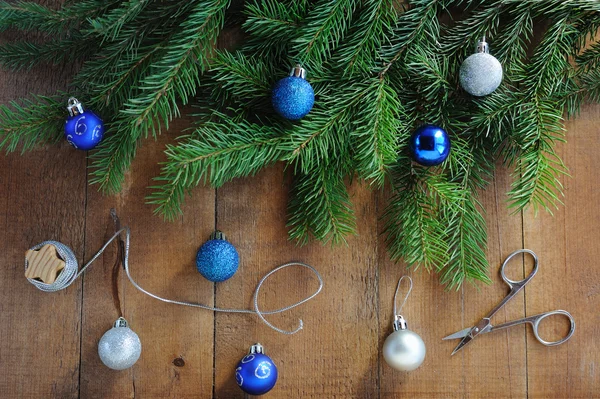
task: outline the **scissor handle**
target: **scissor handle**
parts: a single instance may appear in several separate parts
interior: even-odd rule
[[[522,324],[527,323],[532,325],[534,335],[537,341],[546,346],[554,346],[562,344],[571,338],[575,330],[575,322],[570,313],[564,310],[557,310],[543,313],[521,319],[511,321],[491,327],[490,331],[494,331]],[[539,325],[542,320],[553,315],[564,315],[570,320],[570,329],[567,335],[561,339],[556,341],[547,341],[540,337],[539,332]]]
[[[525,285],[534,277],[538,270],[538,258],[536,254],[532,250],[526,249],[519,249],[508,256],[503,263],[501,267],[500,272],[502,278],[509,286],[512,291],[515,287],[519,289]],[[521,280],[512,280],[506,276],[505,272],[505,268],[512,258],[522,253],[530,254],[534,260],[534,265],[532,270],[528,276]]]
[[[531,323],[533,327],[533,332],[536,339],[542,344],[546,346],[554,346],[559,345],[569,340],[574,333],[575,329],[575,322],[571,314],[564,310],[555,310],[526,318],[527,322]],[[539,325],[542,320],[550,316],[559,314],[566,316],[570,322],[570,329],[567,335],[561,339],[556,341],[547,341],[541,338],[538,331]]]

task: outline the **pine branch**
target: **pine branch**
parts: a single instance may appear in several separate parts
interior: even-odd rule
[[[397,17],[394,0],[368,0],[362,2],[363,6],[357,11],[358,16],[357,20],[353,21],[352,28],[348,36],[348,40],[341,46],[334,57],[334,62],[343,68],[344,75],[351,75],[356,72],[368,73],[375,68],[379,53],[384,43],[387,44],[392,33],[392,26]]]
[[[519,107],[520,117],[515,127],[519,137],[515,138],[522,151],[517,161],[517,168],[514,175],[515,181],[509,194],[510,206],[520,210],[533,203],[535,211],[540,206],[549,211],[551,206],[561,203],[562,187],[559,176],[566,173],[566,168],[554,150],[556,142],[564,141],[564,128],[562,120],[563,107],[557,107],[554,97],[563,80],[567,77],[570,66],[565,53],[569,53],[576,38],[577,31],[570,22],[567,15],[553,23],[549,28],[535,52],[530,65],[523,76],[517,78],[524,86],[524,98]]]
[[[283,154],[278,146],[283,139],[281,132],[266,126],[261,126],[243,121],[236,123],[222,114],[220,123],[208,122],[200,126],[192,136],[183,140],[175,146],[168,146],[166,152],[167,158],[160,175],[156,180],[162,184],[151,188],[155,191],[148,197],[149,203],[157,205],[156,212],[161,214],[167,219],[173,219],[180,213],[185,193],[202,182],[218,187],[228,181],[241,177],[253,175],[261,169],[279,160]]]
[[[402,14],[400,16],[393,30],[391,43],[381,49],[381,57],[385,60],[385,64],[379,73],[380,76],[385,75],[396,62],[402,59],[406,50],[410,47],[417,47],[421,44],[426,43],[430,43],[431,38],[436,38],[440,36],[440,26],[436,16],[439,10],[445,6],[444,1],[434,0],[416,0],[411,2],[411,8]]]
[[[309,14],[293,41],[294,45],[294,49],[298,54],[298,58],[302,64],[306,65],[310,64],[319,67],[323,64],[347,33],[354,12],[357,5],[357,0],[319,0]]]
[[[289,220],[288,224],[290,237],[302,245],[307,243],[311,236],[321,241],[334,243],[346,242],[346,236],[355,233],[356,227],[356,221],[344,180],[342,169],[332,165],[323,165],[306,174],[302,173],[295,176],[290,195],[288,207]]]
[[[446,230],[451,249],[448,263],[440,271],[440,282],[450,288],[459,288],[464,281],[481,281],[487,284],[492,283],[487,273],[488,264],[485,253],[487,236],[485,219],[479,210],[481,206],[471,191],[467,189],[463,193],[463,197],[459,200],[448,204],[446,214],[443,218],[443,222],[448,224]]]
[[[0,149],[5,148],[8,153],[20,148],[24,152],[42,144],[55,143],[63,139],[63,127],[65,115],[64,95],[58,95],[54,97],[34,96],[30,99],[24,99],[20,101],[11,101],[10,106],[0,105]]]
[[[244,30],[250,34],[249,39],[245,45],[245,47],[249,52],[258,56],[267,56],[271,55],[279,58],[286,54],[289,46],[290,39],[296,35],[302,20],[308,10],[309,2],[305,0],[288,2],[284,2],[276,0],[263,0],[247,4],[245,10],[247,18],[243,24]]]
[[[449,248],[445,240],[445,228],[438,216],[439,211],[436,199],[428,194],[426,187],[420,181],[428,179],[429,173],[424,169],[412,167],[408,156],[401,156],[393,172],[393,195],[384,214],[386,240],[391,259],[398,261],[402,259],[414,268],[422,266],[429,270],[434,270],[447,263]]]
[[[396,161],[398,150],[398,136],[403,134],[407,139],[409,132],[404,125],[401,130],[400,116],[403,112],[403,108],[396,94],[389,85],[387,79],[379,79],[375,78],[368,89],[366,94],[358,105],[353,128],[350,135],[357,171],[363,179],[370,180],[378,187],[383,186],[384,180],[390,168]]]
[[[73,61],[95,53],[94,45],[96,44],[94,38],[87,38],[78,33],[74,33],[72,36],[57,40],[53,40],[40,44],[35,43],[28,41],[22,41],[0,45],[0,64],[4,67],[16,71],[24,69],[29,69],[36,65],[43,64],[57,65],[69,61]]]
[[[55,10],[35,2],[23,1],[12,2],[0,1],[0,31],[15,28],[28,31],[32,30],[36,30],[55,35],[64,33],[73,29],[77,28],[86,23],[86,19],[95,17],[101,15],[111,8],[119,0],[82,0],[67,5],[58,10]]]
[[[104,37],[109,40],[116,40],[124,26],[134,20],[144,9],[150,2],[150,0],[128,0],[123,2],[120,6],[111,10],[104,15],[100,17],[90,20],[91,30],[96,34]]]
[[[115,125],[117,135],[128,135],[128,143],[136,143],[141,137],[147,137],[150,130],[154,136],[160,132],[162,122],[168,130],[168,123],[174,116],[178,116],[179,112],[177,101],[186,104],[190,96],[194,94],[199,83],[200,72],[205,70],[207,59],[207,49],[211,49],[215,44],[218,33],[223,25],[225,11],[229,4],[229,0],[212,0],[204,1],[196,0],[194,7],[181,25],[179,30],[166,44],[167,51],[153,63],[151,70],[140,82],[138,95],[125,102],[119,121]],[[93,182],[98,184],[102,190],[114,191],[118,189],[136,151],[124,151],[118,153],[119,157],[112,156],[114,162],[103,162],[99,160],[93,164],[95,177]]]

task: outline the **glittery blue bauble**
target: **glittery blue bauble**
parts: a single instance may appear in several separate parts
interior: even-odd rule
[[[104,133],[104,126],[102,120],[90,110],[86,110],[82,113],[74,116],[69,116],[65,125],[65,137],[70,144],[74,147],[81,150],[91,150],[101,141]]]
[[[307,115],[311,110],[314,103],[314,92],[312,86],[304,78],[293,76],[289,76],[278,81],[272,91],[272,103],[275,111],[283,117],[290,120],[297,120]]]
[[[245,392],[251,395],[261,395],[266,393],[274,387],[277,381],[278,375],[277,368],[269,356],[261,353],[247,354],[237,365],[235,373],[236,380],[241,389]]]
[[[220,239],[211,239],[201,246],[197,254],[196,262],[198,271],[208,280],[214,282],[220,282],[231,278],[237,271],[239,263],[239,256],[234,246],[226,240]]]
[[[449,155],[451,147],[450,139],[446,131],[440,127],[433,125],[423,125],[416,130],[411,137],[409,145],[412,157],[417,163],[426,166],[433,166],[442,163]]]

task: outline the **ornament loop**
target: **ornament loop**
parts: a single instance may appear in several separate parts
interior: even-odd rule
[[[394,321],[395,319],[394,325],[399,318],[403,321],[404,320],[400,314],[399,314],[407,300],[407,299],[410,294],[412,290],[413,284],[411,277],[407,275],[403,275],[399,280],[396,289],[394,297]],[[402,282],[405,277],[409,282],[409,288],[399,309],[397,307],[397,298],[400,287]],[[405,321],[403,325],[406,325]]]

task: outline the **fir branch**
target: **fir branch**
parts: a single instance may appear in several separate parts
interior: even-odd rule
[[[334,165],[322,165],[307,173],[301,173],[295,176],[290,195],[288,206],[289,219],[288,224],[290,237],[302,245],[307,243],[311,236],[323,242],[331,241],[333,243],[346,242],[346,236],[356,232],[356,222],[345,183],[344,182],[343,168],[339,168]]]
[[[276,0],[264,0],[247,4],[244,11],[247,17],[242,26],[251,35],[244,47],[251,53],[264,56],[272,55],[276,57],[280,57],[287,53],[290,38],[296,35],[302,20],[308,10],[309,2],[306,0],[287,2],[283,2]]]
[[[354,12],[357,5],[357,0],[319,0],[315,5],[299,30],[293,42],[295,51],[297,52],[299,61],[305,65],[311,64],[318,68],[324,63],[347,33]]]
[[[86,38],[75,32],[72,36],[57,40],[53,40],[40,44],[27,41],[22,41],[11,43],[7,43],[0,45],[0,64],[4,67],[16,71],[24,69],[30,69],[36,65],[43,64],[57,65],[69,61],[73,61],[92,54],[96,51],[94,47],[96,43],[92,38]]]
[[[416,0],[411,2],[411,8],[402,14],[400,16],[393,30],[391,43],[383,47],[381,51],[381,56],[385,61],[384,66],[379,73],[380,77],[384,75],[389,71],[393,64],[401,59],[407,49],[412,46],[415,47],[424,43],[429,43],[440,36],[440,27],[437,17],[438,11],[445,6],[445,2],[437,0]]]
[[[419,182],[426,179],[430,176],[426,169],[412,168],[409,157],[403,155],[399,159],[397,164],[393,171],[393,194],[384,213],[386,241],[391,258],[396,261],[401,259],[416,268],[423,266],[429,271],[447,263],[449,250],[448,246],[445,240],[445,228],[438,216],[439,211],[436,199],[428,194],[426,187]]]
[[[123,180],[131,162],[135,156],[139,144],[139,140],[131,135],[123,134],[123,129],[118,126],[118,122],[107,124],[107,130],[114,132],[113,134],[104,139],[90,157],[94,169],[90,173],[90,184],[97,184],[100,190],[107,192],[118,192],[121,187]]]
[[[531,63],[523,76],[516,77],[524,87],[524,100],[519,106],[520,117],[515,127],[519,137],[515,139],[522,151],[517,160],[517,168],[514,175],[515,181],[509,194],[510,206],[520,210],[533,203],[535,211],[540,206],[551,212],[550,207],[561,202],[562,184],[559,179],[560,175],[566,173],[566,168],[554,150],[555,142],[564,141],[564,128],[562,120],[563,107],[557,106],[554,96],[567,76],[570,66],[566,57],[576,39],[577,31],[570,22],[567,14],[553,23],[549,28],[534,54]]]
[[[142,137],[147,137],[149,130],[154,135],[161,131],[161,121],[168,130],[168,122],[179,113],[177,101],[186,104],[190,96],[194,94],[199,83],[200,72],[205,69],[207,61],[207,50],[214,46],[218,33],[223,25],[225,11],[229,4],[229,0],[212,0],[206,1],[196,0],[190,13],[180,27],[180,31],[174,35],[166,44],[167,51],[153,63],[150,72],[141,80],[138,88],[139,94],[125,103],[117,125],[116,135],[128,135],[130,143],[135,143]],[[93,183],[98,183],[101,189],[111,191],[118,189],[136,151],[119,151],[119,157],[115,159],[115,154],[110,154],[115,162],[103,162],[99,159],[93,165],[95,169]]]
[[[355,117],[354,128],[350,134],[357,172],[364,179],[372,179],[373,184],[379,187],[383,186],[384,180],[390,168],[396,161],[398,150],[398,136],[403,135],[407,137],[409,133],[406,128],[401,130],[400,116],[403,112],[403,108],[394,90],[390,87],[387,79],[379,79],[375,78],[368,89],[366,94],[358,105]]]
[[[485,219],[479,210],[481,205],[469,189],[462,191],[463,195],[460,200],[447,203],[446,214],[441,218],[447,226],[446,231],[451,251],[447,264],[440,271],[440,282],[450,288],[459,288],[463,282],[477,280],[488,284],[492,282],[487,273],[488,264],[485,253],[487,236]]]
[[[110,40],[116,40],[124,26],[134,20],[144,9],[151,0],[126,0],[118,7],[111,10],[101,17],[90,19],[91,30],[96,34]]]
[[[52,9],[35,2],[25,1],[10,2],[0,1],[0,31],[15,28],[28,31],[31,30],[36,30],[51,34],[60,34],[79,27],[86,22],[86,18],[92,18],[101,15],[111,8],[118,0],[83,0],[68,4],[57,10]]]
[[[250,107],[254,106],[258,102],[262,102],[269,97],[273,80],[276,75],[276,71],[268,64],[259,58],[247,56],[240,52],[231,53],[226,51],[216,51],[211,66],[211,71],[213,80],[216,84],[214,86],[214,95],[223,98],[236,99],[245,106]]]
[[[54,97],[37,96],[19,101],[11,101],[9,106],[0,105],[0,149],[5,148],[7,152],[11,152],[20,147],[23,152],[42,144],[59,142],[63,137],[63,127],[65,115],[64,95],[58,95]]]
[[[162,184],[151,188],[155,191],[148,197],[149,203],[157,205],[156,212],[161,214],[167,219],[173,219],[180,213],[185,193],[202,182],[218,187],[230,180],[240,177],[253,175],[261,169],[279,160],[283,154],[278,146],[283,139],[281,132],[272,128],[242,121],[238,123],[221,114],[222,119],[220,123],[208,122],[198,127],[192,137],[186,138],[176,145],[169,145],[166,150],[167,158],[160,175],[156,180]]]
[[[350,132],[356,107],[369,94],[369,85],[362,82],[358,84],[337,89],[345,94],[337,93],[323,93],[320,97],[319,104],[311,111],[310,115],[292,128],[282,146],[286,153],[285,160],[294,163],[295,169],[306,174],[317,165],[327,162],[331,154],[339,154],[348,153],[350,142]]]
[[[356,72],[367,73],[375,68],[379,52],[384,44],[389,42],[388,38],[392,33],[392,26],[397,17],[395,6],[395,0],[370,0],[362,1],[363,5],[357,13],[359,17],[352,23],[352,28],[348,36],[348,40],[339,48],[334,58],[336,64],[343,68],[343,72],[346,76]]]

